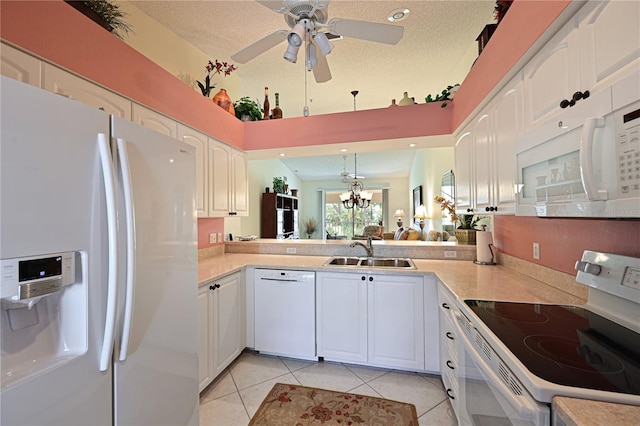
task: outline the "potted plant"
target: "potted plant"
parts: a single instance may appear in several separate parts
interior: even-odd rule
[[[430,93],[425,99],[425,103],[437,102],[442,101],[441,108],[446,107],[447,101],[451,101],[455,95],[460,86],[459,84],[456,84],[452,86],[447,86],[447,88],[443,90],[440,94],[437,94],[434,99]]]
[[[226,62],[219,62],[218,59],[215,59],[215,63],[209,60],[205,68],[208,74],[205,76],[204,83],[196,80],[196,84],[197,83],[203,95],[208,98],[210,96],[211,92],[217,85],[211,83],[211,75],[219,74],[225,76],[229,75],[238,68],[234,64],[230,64]]]
[[[276,193],[285,193],[285,185],[286,177],[280,178],[282,177],[274,177],[273,180],[273,191]]]
[[[308,238],[309,239],[310,239],[317,229],[317,222],[315,218],[311,217],[306,219],[303,223],[303,224],[305,228],[305,233],[307,234]]]
[[[123,20],[128,14],[120,10],[118,5],[112,0],[92,0],[76,1],[66,0],[64,1],[104,28],[122,40],[125,34],[128,34],[132,27]]]
[[[446,211],[450,215],[451,219],[456,225],[455,236],[459,243],[464,244],[469,244],[476,245],[476,234],[478,223],[487,217],[472,215],[458,215],[455,211],[455,206],[452,200],[447,199],[441,196],[435,196],[434,201],[439,204],[442,211]]]
[[[243,121],[258,121],[262,119],[263,115],[263,110],[257,101],[245,96],[234,102],[235,114],[237,118]]]

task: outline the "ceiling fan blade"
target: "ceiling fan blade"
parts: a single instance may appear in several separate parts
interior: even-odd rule
[[[333,18],[327,24],[333,34],[334,33],[346,37],[350,37],[388,44],[396,44],[403,38],[404,28],[400,26],[362,21],[353,20],[338,18]]]
[[[288,5],[284,1],[280,0],[256,0],[256,2],[262,5],[275,12],[280,13],[286,13],[289,9]]]
[[[329,81],[332,77],[326,57],[321,54],[316,55],[317,64],[312,68],[316,82],[321,83]]]
[[[288,30],[279,30],[272,33],[232,55],[231,59],[236,62],[241,63],[245,63],[256,57],[286,40],[288,34]]]

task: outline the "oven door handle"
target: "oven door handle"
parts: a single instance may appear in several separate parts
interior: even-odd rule
[[[537,424],[538,417],[533,413],[537,413],[543,405],[533,400],[533,398],[524,394],[518,395],[514,393],[511,387],[507,386],[482,357],[468,337],[460,325],[458,317],[463,314],[454,311],[456,318],[455,324],[462,339],[464,350],[467,354],[479,368],[480,372],[491,385],[499,390],[500,394],[517,414],[523,419],[536,420],[535,424]],[[524,387],[518,383],[522,392],[526,392]],[[466,364],[461,369],[462,371],[466,370]],[[497,357],[496,352],[492,353]],[[548,416],[548,408],[546,412]]]

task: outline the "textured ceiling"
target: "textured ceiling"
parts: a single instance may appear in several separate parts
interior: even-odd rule
[[[282,58],[286,46],[284,42],[245,64],[237,64],[242,93],[231,95],[235,99],[244,96],[263,99],[263,88],[268,85],[271,94],[279,91],[284,118],[301,116],[306,99],[311,115],[353,111],[354,98],[350,91],[359,90],[354,102],[358,110],[388,107],[392,99],[400,100],[405,91],[420,104],[428,94],[436,94],[451,84],[462,83],[477,55],[476,39],[486,24],[493,22],[493,8],[496,1],[451,1],[433,0],[411,1],[361,1],[331,0],[328,7],[328,19],[341,18],[387,23],[386,16],[394,9],[407,8],[411,11],[407,19],[396,24],[404,27],[404,36],[396,46],[349,38],[332,41],[334,49],[327,57],[333,78],[325,83],[316,83],[312,73],[305,72],[302,50],[295,65]],[[275,30],[289,29],[283,16],[252,0],[230,1],[164,1],[146,0],[131,2],[138,8],[213,58],[230,61],[231,55]],[[316,163],[305,166],[298,164],[289,167],[301,170],[318,167]],[[336,160],[341,171],[343,162],[340,154]]]

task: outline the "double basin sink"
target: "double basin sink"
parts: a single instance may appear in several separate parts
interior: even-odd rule
[[[329,259],[323,266],[357,267],[387,268],[398,269],[416,269],[416,267],[412,260],[408,258],[388,258],[366,257],[348,257],[336,256]]]

